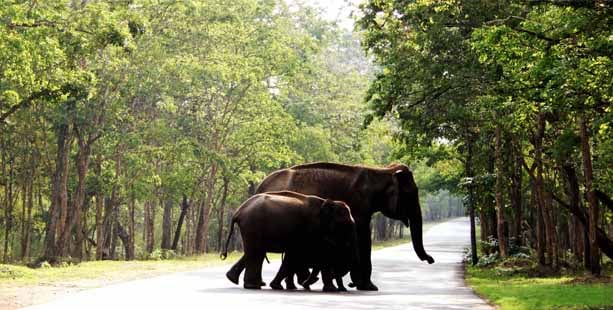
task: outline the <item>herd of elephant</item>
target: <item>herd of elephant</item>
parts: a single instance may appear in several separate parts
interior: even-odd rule
[[[274,172],[265,178],[256,190],[256,194],[244,202],[234,213],[225,249],[221,256],[223,260],[227,255],[227,246],[234,229],[234,224],[238,224],[243,242],[244,254],[226,274],[227,278],[238,285],[241,272],[245,270],[244,289],[260,289],[264,284],[261,274],[263,261],[268,253],[285,253],[280,268],[269,286],[274,289],[284,289],[280,281],[285,280],[286,289],[295,289],[294,276],[305,289],[317,281],[321,271],[324,291],[345,291],[341,277],[350,272],[352,285],[359,290],[376,291],[377,287],[371,280],[372,267],[371,258],[371,236],[370,223],[373,213],[380,212],[390,218],[402,221],[410,229],[414,250],[419,258],[431,264],[435,261],[424,249],[422,235],[422,218],[417,188],[412,173],[406,165],[396,164],[382,168],[326,163],[322,162],[296,166]]]

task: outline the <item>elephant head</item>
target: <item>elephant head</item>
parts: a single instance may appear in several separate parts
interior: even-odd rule
[[[322,228],[322,234],[324,241],[324,247],[332,253],[336,254],[336,259],[342,260],[342,263],[351,266],[357,266],[359,262],[357,247],[357,236],[355,222],[351,214],[350,208],[344,202],[327,199],[321,205],[320,219]]]
[[[410,228],[412,242],[415,252],[421,260],[425,260],[430,264],[434,263],[434,259],[426,253],[423,244],[422,223],[422,216],[417,187],[412,173],[406,165],[395,164],[389,167],[389,171],[387,184],[382,194],[383,198],[386,202],[382,206],[381,211],[385,216],[402,221],[406,226]]]

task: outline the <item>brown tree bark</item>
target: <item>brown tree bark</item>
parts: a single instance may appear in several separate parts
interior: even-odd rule
[[[540,265],[546,265],[545,252],[547,247],[545,227],[545,218],[546,210],[544,210],[545,206],[544,192],[543,169],[542,146],[545,130],[545,117],[540,111],[537,117],[537,131],[534,137],[533,146],[534,144],[534,161],[536,166],[535,173],[535,179],[533,185],[537,205],[536,215],[537,219],[537,246],[538,260]]]
[[[134,253],[133,248],[129,245],[132,243],[131,238],[132,240],[132,236],[128,234],[128,233],[121,224],[122,223],[117,222],[115,228],[116,226],[116,234],[120,240],[121,240],[124,247],[125,255],[125,259],[129,261],[134,259]]]
[[[129,249],[125,253],[131,252],[132,254],[132,259],[134,258],[135,248],[136,231],[135,230],[135,207],[136,201],[134,189],[135,188],[131,187],[131,190],[129,206],[129,216],[128,233],[130,237],[129,239],[128,246]]]
[[[558,251],[557,233],[554,220],[553,215],[552,194],[548,191],[546,191],[542,194],[544,195],[543,199],[544,203],[543,213],[546,231],[547,231],[546,236],[547,251],[550,263],[553,269],[558,269]]]
[[[509,194],[510,202],[511,207],[514,213],[514,217],[512,229],[512,234],[516,245],[519,246],[523,245],[522,235],[523,210],[522,209],[522,184],[523,180],[522,173],[522,157],[521,150],[518,150],[511,146],[512,160],[511,171],[511,186]]]
[[[164,205],[163,212],[162,232],[161,249],[171,249],[171,237],[172,217],[171,219],[172,211],[172,207],[173,203],[169,196],[165,201],[160,200],[160,204]]]
[[[172,250],[176,251],[177,249],[181,233],[181,229],[188,210],[189,208],[189,204],[187,200],[187,196],[184,194],[182,198],[181,208],[181,212],[178,221],[174,237],[171,248]]]
[[[500,124],[497,124],[495,132],[495,153],[496,175],[496,182],[495,189],[496,187],[495,199],[496,203],[497,225],[498,242],[500,254],[503,258],[508,256],[507,241],[505,234],[504,227],[505,223],[504,214],[503,187],[503,179],[504,177],[503,172],[504,170],[502,154],[502,129]]]
[[[207,235],[209,223],[211,208],[213,200],[213,194],[215,186],[215,181],[217,173],[217,164],[213,163],[211,166],[205,190],[206,196],[203,204],[200,210],[198,217],[198,222],[196,230],[196,245],[195,249],[196,253],[200,254],[205,253],[206,249],[208,234]]]
[[[68,164],[69,142],[69,128],[68,124],[60,124],[56,132],[57,140],[57,154],[54,174],[52,178],[51,195],[51,204],[49,210],[49,216],[46,227],[46,231],[44,245],[44,257],[47,259],[55,259],[56,255],[56,235],[58,231],[63,231],[61,214],[67,199],[66,198],[65,186],[63,186],[64,175],[66,170],[65,168]]]
[[[31,173],[31,178],[28,179],[27,183],[25,196],[26,196],[24,208],[25,217],[24,222],[24,227],[22,235],[21,254],[22,252],[22,261],[26,261],[30,256],[32,223],[32,212],[34,203],[33,192],[33,187],[35,175],[34,170]]]
[[[155,232],[154,234],[155,224],[155,206],[152,201],[147,201],[144,203],[145,213],[145,227],[146,235],[145,246],[147,253],[152,254],[154,247],[154,241]]]
[[[3,152],[3,167],[8,163],[8,171],[4,171],[5,180],[4,185],[5,189],[4,202],[4,229],[5,227],[4,235],[3,256],[2,260],[4,264],[8,263],[9,257],[9,242],[11,233],[13,226],[13,214],[12,216],[14,202],[13,199],[14,191],[13,187],[14,183],[14,177],[13,179],[14,171],[13,164],[14,162],[12,157],[8,159],[5,152]]]
[[[96,216],[95,220],[96,240],[96,260],[103,260],[104,238],[105,234],[104,229],[104,218],[103,214],[104,208],[104,195],[101,189],[99,187],[95,194],[95,202]],[[101,159],[99,156],[96,158],[96,162],[94,166],[96,176],[99,180],[101,177]]]
[[[224,227],[224,214],[226,206],[226,201],[228,193],[229,181],[228,177],[224,176],[223,181],[221,202],[220,203],[218,211],[218,228],[217,241],[218,251],[222,252],[222,247]]]
[[[593,174],[590,144],[590,138],[588,133],[586,121],[582,115],[577,115],[577,121],[579,129],[579,134],[581,142],[581,150],[583,166],[585,185],[588,201],[589,208],[588,213],[588,225],[590,249],[591,274],[598,276],[601,274],[600,257],[600,251],[597,242],[597,232],[599,217],[599,210],[598,203],[593,184]]]
[[[478,263],[477,247],[476,238],[475,211],[474,186],[472,183],[468,185],[469,207],[470,234],[471,250],[471,261],[473,266]],[[472,179],[474,183],[473,160],[473,154],[474,138],[468,133],[466,137],[467,151],[467,155],[465,165],[465,177]]]
[[[76,158],[77,181],[77,185],[73,195],[73,200],[69,210],[67,210],[67,218],[65,226],[58,242],[59,246],[58,256],[64,256],[70,248],[71,235],[74,227],[79,226],[75,230],[75,240],[73,255],[78,259],[82,259],[82,244],[84,237],[81,227],[83,210],[85,200],[86,180],[89,165],[90,147],[91,142],[74,126],[75,135],[77,139],[78,151]]]
[[[613,259],[613,240],[609,239],[605,231],[600,228],[601,227],[596,227],[596,242],[601,251],[611,259]],[[554,200],[555,200],[562,206],[568,210],[580,220],[585,226],[589,226],[588,224],[589,220],[588,215],[586,211],[581,209],[578,210],[573,208],[567,203],[558,197],[553,196]],[[584,246],[587,252],[586,257],[589,262],[589,253],[591,252],[589,249],[590,245],[589,240],[589,233],[586,232],[584,242]]]

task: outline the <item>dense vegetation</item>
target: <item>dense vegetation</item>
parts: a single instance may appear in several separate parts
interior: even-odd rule
[[[481,258],[481,265],[493,264],[498,259],[531,256],[541,270],[557,271],[570,267],[585,268],[595,275],[601,274],[602,255],[613,259],[612,225],[613,163],[613,64],[610,53],[613,49],[612,10],[610,1],[474,1],[454,0],[432,1],[370,0],[362,5],[359,25],[364,33],[363,45],[381,68],[369,88],[367,101],[374,112],[371,117],[391,116],[399,120],[406,154],[429,158],[430,162],[453,158],[461,162],[464,177],[459,184],[466,194],[472,222],[478,217],[481,227],[480,239],[486,256]],[[472,264],[478,263],[476,236],[472,229]]]
[[[289,6],[281,0],[195,1],[136,0],[130,1],[6,0],[0,7],[0,253],[2,262],[16,262],[150,258],[197,254],[218,250],[233,210],[246,199],[265,175],[277,169],[311,161],[327,161],[381,165],[396,161],[408,162],[402,147],[391,136],[399,128],[392,118],[377,120],[364,127],[366,111],[363,99],[374,71],[354,34],[320,18],[319,11],[296,2]],[[448,188],[436,185],[461,170],[444,171],[419,160],[412,163],[422,190],[425,219],[432,220],[463,214],[462,203]],[[378,240],[403,234],[399,224],[379,216],[373,226]]]

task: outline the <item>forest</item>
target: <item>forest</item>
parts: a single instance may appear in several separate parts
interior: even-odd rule
[[[456,185],[463,191],[472,223],[471,262],[485,266],[501,259],[523,256],[537,262],[540,270],[558,271],[570,267],[600,275],[603,263],[613,259],[613,200],[613,111],[612,14],[610,1],[385,1],[370,0],[362,5],[358,26],[362,33],[363,45],[380,69],[371,83],[365,99],[370,109],[366,120],[392,115],[400,123],[399,139],[403,144],[406,156],[428,158],[429,163],[453,158],[461,163],[463,176]],[[475,221],[481,225],[477,243]],[[477,257],[478,245],[485,255]]]
[[[369,112],[363,98],[377,70],[364,53],[357,34],[321,17],[320,10],[301,2],[288,3],[276,0],[198,1],[135,0],[129,1],[1,0],[0,13],[0,251],[2,263],[31,264],[108,260],[156,259],[218,251],[234,210],[252,194],[259,181],[272,171],[302,163],[324,161],[380,166],[411,160],[395,134],[401,130],[398,121],[389,116],[364,123]],[[417,157],[411,165],[422,188],[422,206],[426,222],[464,214],[463,203],[452,182],[462,175],[458,160],[441,161],[434,166]],[[373,224],[373,234],[378,241],[403,236],[403,225],[381,216]],[[241,248],[236,237],[230,248]]]
[[[381,166],[396,162],[408,164],[416,177],[425,221],[468,215],[471,220],[470,262],[483,265],[509,257],[533,257],[541,268],[554,271],[570,267],[601,275],[603,266],[613,258],[613,64],[612,14],[610,1],[562,1],[367,0],[354,13],[355,31],[323,18],[320,10],[300,1],[263,0],[211,1],[132,0],[128,1],[2,0],[0,19],[0,251],[2,263],[31,264],[68,261],[152,259],[219,251],[233,211],[252,194],[261,179],[275,170],[309,162],[322,161]],[[377,215],[371,226],[376,240],[404,237],[401,223]],[[230,248],[240,250],[240,241],[235,239]]]

